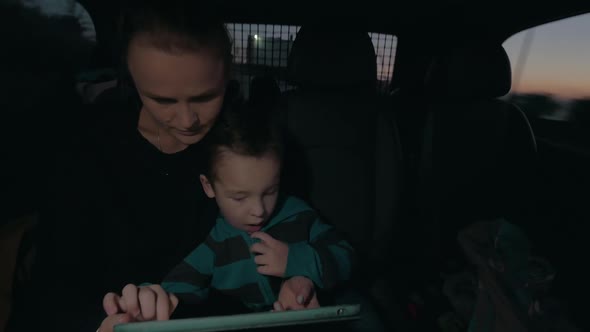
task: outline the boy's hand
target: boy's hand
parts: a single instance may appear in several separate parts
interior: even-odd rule
[[[158,285],[151,285],[143,287],[138,287],[132,284],[128,284],[123,288],[122,297],[114,293],[110,293],[106,294],[103,300],[103,307],[108,316],[122,313],[126,313],[134,320],[138,321],[161,320],[168,320],[170,316],[178,304],[179,300],[175,295],[166,293],[162,287]]]
[[[278,296],[278,300],[273,304],[273,311],[294,310],[316,308],[320,306],[318,301],[313,282],[308,278],[301,276],[295,276],[283,282]]]
[[[254,259],[258,266],[257,270],[260,274],[279,277],[284,277],[286,271],[289,248],[287,244],[275,239],[266,233],[262,232],[254,232],[250,237],[260,239],[261,241],[251,246],[251,252],[258,254]]]

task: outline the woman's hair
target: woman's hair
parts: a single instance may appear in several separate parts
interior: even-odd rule
[[[224,109],[220,115],[216,123],[208,134],[205,143],[207,147],[207,155],[206,174],[211,180],[215,179],[216,173],[216,166],[225,151],[230,151],[238,155],[254,157],[261,157],[270,153],[274,154],[279,160],[282,160],[284,149],[284,144],[280,129],[275,118],[271,116],[272,113],[249,104],[241,102],[236,102]]]
[[[122,56],[126,59],[129,44],[137,35],[146,35],[153,46],[166,51],[173,52],[196,51],[205,50],[215,52],[225,63],[228,73],[232,62],[232,42],[227,30],[219,14],[219,9],[208,1],[188,0],[128,0],[123,7],[123,11],[119,21],[120,43]]]

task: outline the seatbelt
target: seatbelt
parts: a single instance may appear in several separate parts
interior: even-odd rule
[[[398,175],[400,171],[401,161],[401,148],[398,144],[399,140],[392,110],[387,112],[379,112],[376,117],[375,154],[374,156],[375,160],[375,189],[375,223],[373,233],[374,243],[371,255],[377,261],[393,249],[391,244],[397,213],[395,209],[398,200],[400,184]]]
[[[436,248],[440,246],[440,241],[433,235],[440,233],[440,227],[438,217],[439,208],[437,200],[435,198],[435,193],[436,187],[434,181],[436,180],[434,176],[434,158],[433,154],[434,126],[435,117],[434,112],[428,111],[424,119],[425,123],[422,133],[422,144],[420,152],[419,165],[417,176],[418,195],[416,196],[420,213],[419,215],[420,219],[426,221],[425,225],[427,228],[420,231],[427,231],[427,240],[431,245],[428,249],[435,249],[434,251],[430,250],[427,252],[429,259],[432,254],[437,252]]]

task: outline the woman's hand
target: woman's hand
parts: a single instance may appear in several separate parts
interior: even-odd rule
[[[132,284],[129,284],[123,288],[121,297],[115,293],[110,293],[106,294],[103,300],[103,307],[108,316],[103,321],[99,330],[101,332],[112,332],[115,324],[137,321],[164,320],[168,320],[170,316],[177,306],[179,301],[177,297],[173,294],[166,293],[162,287],[158,285],[151,285],[142,287],[138,287]]]
[[[131,315],[127,313],[122,313],[120,314],[116,314],[107,316],[102,322],[99,328],[98,328],[97,332],[113,332],[114,330],[114,326],[120,324],[136,321],[131,317]]]

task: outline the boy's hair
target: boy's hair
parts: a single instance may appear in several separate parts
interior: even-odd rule
[[[243,156],[260,157],[272,152],[279,160],[282,160],[284,151],[284,144],[280,129],[272,113],[249,104],[241,102],[235,102],[234,104],[225,108],[220,115],[216,123],[206,137],[207,154],[206,175],[212,182],[216,176],[216,165],[222,156],[224,149]]]
[[[213,6],[206,1],[184,0],[128,0],[124,6],[119,25],[121,39],[120,44],[122,55],[126,59],[129,44],[136,35],[145,34],[149,37],[149,42],[154,46],[160,49],[171,52],[188,51],[199,51],[204,49],[215,52],[223,59],[228,73],[232,60],[232,43],[228,32],[219,14],[219,8]]]

